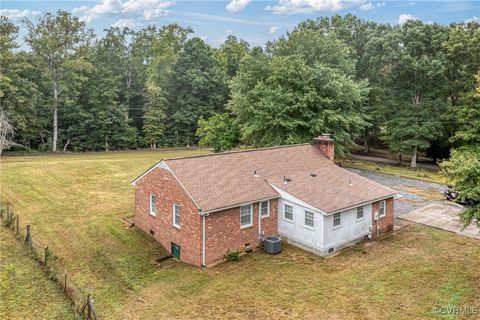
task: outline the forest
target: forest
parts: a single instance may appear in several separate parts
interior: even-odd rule
[[[393,152],[425,153],[433,159],[448,158],[452,149],[477,148],[480,144],[480,24],[474,21],[445,25],[411,20],[399,26],[362,20],[353,15],[322,17],[300,23],[291,31],[261,47],[253,47],[231,34],[219,48],[214,48],[198,37],[193,36],[193,29],[175,24],[158,27],[151,25],[138,31],[110,27],[100,39],[78,18],[65,11],[57,11],[17,25],[2,16],[0,24],[0,88],[3,149],[29,151],[96,151],[206,145],[217,151],[224,151],[240,145],[265,146],[307,142],[320,133],[331,133],[336,141],[338,156],[344,155],[355,142],[361,141],[366,149],[373,144],[381,144]],[[19,28],[25,28],[25,38],[19,39]]]

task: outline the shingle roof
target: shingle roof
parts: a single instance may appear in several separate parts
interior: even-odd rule
[[[325,157],[321,151],[309,144],[295,145],[251,150],[182,158],[164,159],[165,162],[195,201],[203,211],[214,211],[219,209],[279,196],[277,192],[270,184],[287,192],[298,198],[327,213],[332,212],[371,200],[395,194],[395,191],[337,166]],[[282,183],[284,175],[292,180],[286,184]],[[316,173],[317,177],[312,177],[309,173]]]

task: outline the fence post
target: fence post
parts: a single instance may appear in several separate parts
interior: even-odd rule
[[[44,250],[44,264],[45,268],[47,266],[48,254],[48,245],[47,245]]]
[[[31,248],[32,246],[32,244],[31,229],[30,225],[27,225],[26,230],[27,230],[27,234],[25,240],[25,244],[26,242],[27,246]]]
[[[67,290],[67,272],[65,269],[64,278],[64,291],[66,294]]]
[[[19,234],[19,216],[17,213],[16,220],[16,235],[18,238]]]
[[[92,319],[91,300],[91,296],[90,293],[87,297],[87,305],[88,303],[87,310],[87,319]]]

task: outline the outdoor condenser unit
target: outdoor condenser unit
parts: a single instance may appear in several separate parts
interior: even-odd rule
[[[280,253],[282,249],[282,245],[281,238],[276,236],[267,236],[264,241],[263,244],[264,251],[268,253],[273,254]]]

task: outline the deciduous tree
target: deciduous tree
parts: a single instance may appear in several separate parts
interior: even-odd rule
[[[25,18],[25,23],[28,33],[25,39],[33,51],[40,65],[44,68],[45,74],[51,82],[52,93],[53,97],[53,120],[52,124],[53,130],[53,135],[52,150],[57,151],[58,129],[58,108],[64,88],[69,80],[67,75],[75,68],[81,68],[84,63],[83,53],[88,46],[93,36],[93,32],[85,28],[85,22],[67,12],[59,10],[56,14],[46,13],[36,23]]]

